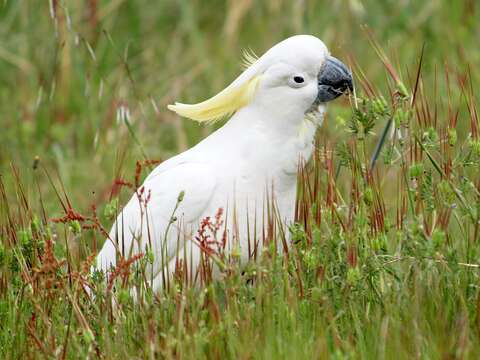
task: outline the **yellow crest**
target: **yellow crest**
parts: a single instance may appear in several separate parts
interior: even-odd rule
[[[236,111],[250,102],[254,95],[258,85],[260,78],[257,71],[258,67],[253,66],[258,59],[251,49],[243,51],[243,60],[242,64],[246,71],[230,85],[218,94],[209,99],[197,104],[188,104],[176,103],[173,105],[168,105],[168,109],[175,112],[179,115],[199,122],[214,122],[224,117],[232,115]]]
[[[250,102],[254,95],[259,82],[260,77],[256,76],[240,85],[232,84],[216,95],[209,99],[197,104],[183,104],[178,102],[173,105],[168,105],[168,109],[175,112],[179,115],[199,122],[214,122],[226,116],[232,115],[236,111]]]
[[[246,69],[250,68],[258,59],[258,57],[254,52],[252,49],[245,49],[243,50],[243,54],[242,65],[244,69]]]

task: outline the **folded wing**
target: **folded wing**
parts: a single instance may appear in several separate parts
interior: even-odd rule
[[[104,245],[97,258],[97,268],[106,271],[116,264],[117,256],[121,255],[127,258],[135,254],[144,252],[148,249],[152,251],[154,256],[154,262],[149,271],[153,272],[153,277],[157,276],[185,246],[185,241],[189,241],[193,232],[199,227],[200,220],[204,217],[215,190],[216,184],[215,172],[206,163],[197,161],[186,161],[184,162],[168,162],[157,167],[145,181],[141,188],[132,197],[117,218]],[[183,192],[183,198],[178,197]]]

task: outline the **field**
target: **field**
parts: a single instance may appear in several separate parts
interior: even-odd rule
[[[480,4],[475,0],[456,1],[364,0],[327,1],[241,0],[234,1],[54,0],[41,2],[2,0],[0,8],[0,358],[94,358],[371,359],[480,359],[480,117],[478,108],[480,76]],[[151,256],[121,261],[114,279],[106,283],[88,273],[95,249],[100,247],[116,213],[156,162],[164,160],[194,145],[222,124],[203,126],[170,113],[165,106],[177,100],[193,104],[218,92],[240,73],[243,49],[250,49],[259,55],[285,37],[305,32],[322,38],[334,55],[352,67],[357,91],[330,104],[323,126],[318,130],[315,157],[300,170],[295,224],[286,229],[274,224],[263,241],[272,244],[291,242],[289,250],[279,254],[271,245],[254,261],[240,266],[236,254],[206,254],[205,269],[222,262],[221,280],[213,281],[205,270],[204,285],[190,288],[174,282],[167,293],[154,294],[147,284],[145,270]],[[131,288],[142,294],[141,301],[133,301]],[[90,295],[83,289],[86,282],[94,289]]]

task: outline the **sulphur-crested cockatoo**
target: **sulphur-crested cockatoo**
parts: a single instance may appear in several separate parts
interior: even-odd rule
[[[249,56],[246,70],[226,88],[208,100],[192,105],[178,103],[167,107],[179,115],[200,122],[209,122],[232,115],[226,124],[192,148],[164,162],[154,169],[120,213],[97,259],[97,268],[109,272],[116,264],[116,259],[120,254],[126,258],[142,252],[153,255],[153,263],[150,267],[148,276],[155,291],[165,286],[165,278],[171,277],[180,260],[187,264],[190,274],[194,274],[201,258],[201,250],[194,238],[202,220],[215,215],[222,207],[227,237],[227,250],[235,249],[237,255],[244,261],[262,246],[262,234],[269,211],[274,208],[276,212],[275,217],[287,225],[293,221],[297,180],[297,171],[300,159],[308,160],[313,150],[314,134],[323,117],[325,103],[336,98],[352,87],[352,75],[344,64],[330,55],[324,43],[315,36],[299,35],[288,38],[274,46],[259,58]],[[266,203],[270,199],[273,204],[268,211]]]

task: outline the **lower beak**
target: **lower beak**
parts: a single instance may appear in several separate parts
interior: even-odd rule
[[[348,90],[353,91],[353,79],[350,70],[339,60],[332,56],[328,56],[318,75],[318,93],[316,102],[324,103],[333,100],[343,94]]]

